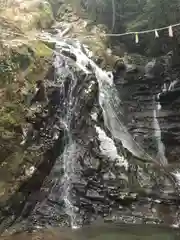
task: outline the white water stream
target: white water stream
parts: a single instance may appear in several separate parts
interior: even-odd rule
[[[157,104],[156,103],[155,108],[153,111],[153,121],[154,135],[156,139],[158,151],[157,155],[157,159],[161,160],[160,161],[164,166],[168,164],[168,161],[165,155],[165,147],[162,141],[161,136],[161,130],[158,120],[158,114],[160,110],[159,104]]]

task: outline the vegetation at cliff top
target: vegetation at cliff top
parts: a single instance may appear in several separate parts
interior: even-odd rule
[[[150,29],[154,29],[166,26],[180,22],[180,0],[174,0],[170,1],[166,0],[101,0],[66,0],[74,5],[76,9],[80,9],[83,14],[88,18],[92,19],[96,23],[101,23],[106,24],[111,32],[118,33],[126,32],[131,31],[137,31]],[[115,37],[112,38],[112,41],[117,44],[123,42],[127,44],[129,51],[139,52],[143,55],[149,55],[153,56],[160,55],[166,53],[173,48],[177,48],[178,44],[180,43],[179,36],[180,28],[176,27],[174,30],[174,38],[169,40],[167,31],[162,31],[159,33],[160,37],[159,39],[155,39],[154,33],[146,34],[139,36],[140,40],[139,46],[135,44],[135,36]]]

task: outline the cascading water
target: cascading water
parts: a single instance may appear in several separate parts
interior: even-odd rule
[[[75,229],[81,226],[81,219],[79,215],[78,217],[78,211],[79,209],[75,207],[72,203],[71,195],[72,189],[72,182],[74,181],[78,181],[77,176],[77,172],[75,172],[77,168],[76,162],[74,160],[79,151],[79,149],[76,143],[71,142],[69,146],[65,150],[63,156],[64,172],[64,176],[63,181],[64,191],[63,196],[65,204],[66,212],[70,217],[70,223],[72,228]]]
[[[158,103],[156,104],[155,105],[155,109],[153,111],[153,121],[154,135],[157,142],[157,146],[158,150],[157,159],[159,159],[160,163],[165,166],[166,165],[168,164],[168,161],[165,155],[165,147],[161,139],[161,130],[158,120],[158,114],[160,110],[160,104]]]
[[[55,68],[57,80],[61,82],[63,95],[64,95],[64,99],[63,106],[65,110],[63,114],[60,114],[62,118],[61,120],[64,124],[67,131],[67,135],[68,141],[67,145],[62,156],[63,162],[64,175],[62,180],[63,190],[63,197],[65,208],[65,212],[70,218],[70,224],[73,229],[79,228],[77,227],[81,225],[81,218],[78,214],[79,209],[72,204],[72,187],[73,181],[80,181],[78,174],[78,162],[75,160],[78,154],[81,150],[77,143],[72,140],[71,131],[70,132],[71,126],[72,117],[74,101],[76,101],[73,95],[73,88],[77,85],[77,81],[76,77],[73,72],[69,67],[66,60],[63,55],[59,54],[55,54],[54,66]],[[64,84],[63,80],[69,77],[71,80],[68,87],[63,85]]]
[[[112,73],[105,72],[96,65],[88,56],[89,52],[85,49],[81,50],[81,45],[77,42],[72,45],[64,41],[57,41],[57,45],[56,50],[62,54],[64,52],[68,53],[76,59],[75,65],[83,71],[87,75],[91,75],[94,71],[98,83],[99,89],[99,103],[102,109],[105,127],[110,131],[112,137],[111,142],[115,141],[112,139],[120,140],[124,148],[131,152],[134,156],[144,160],[153,161],[153,159],[144,151],[142,147],[137,144],[134,140],[128,131],[123,122],[123,115],[121,111],[121,101],[118,96],[117,91],[113,83],[113,78]],[[77,169],[80,169],[77,158],[78,153],[82,152],[82,147],[75,142],[71,141],[71,144],[69,145],[64,153],[64,195],[64,199],[67,213],[71,219],[71,226],[75,228],[82,224],[82,220],[80,210],[76,205],[75,207],[72,199],[73,185],[74,182],[80,182],[81,180],[77,173]],[[102,145],[100,148],[101,152],[106,155],[111,159],[115,159],[119,162],[120,166],[124,166],[127,172],[128,168],[127,160],[124,159],[122,153],[117,153],[116,147],[110,152],[106,150],[105,138],[102,130],[98,127],[96,127],[96,132],[98,133],[99,139]],[[161,139],[158,139],[158,144],[159,154],[160,161],[167,161],[163,153],[163,149]],[[71,95],[68,102],[71,102],[71,106],[67,108],[69,112],[68,114],[73,111],[70,107],[77,104],[71,100],[73,99],[72,88],[70,91]],[[91,83],[85,91],[87,95],[91,91]],[[158,125],[156,121],[156,115],[154,115],[154,122],[156,131],[158,131],[157,127]],[[70,124],[72,120],[69,118],[66,122],[70,129]],[[141,177],[145,183],[146,180],[141,172]],[[72,81],[78,81],[74,77]],[[76,86],[76,82],[74,82],[72,85]],[[124,174],[124,178],[127,182],[127,176],[126,178]],[[61,70],[57,70],[57,72],[61,73]],[[73,72],[70,73],[73,75]],[[123,173],[120,174],[123,176]]]
[[[99,86],[99,103],[102,107],[104,119],[106,126],[110,131],[115,139],[119,139],[122,143],[124,147],[130,151],[134,156],[144,159],[153,159],[135,142],[125,126],[122,121],[121,102],[118,96],[117,91],[113,83],[113,77],[111,73],[106,72],[101,69],[79,49],[72,47],[74,46],[69,46],[70,51],[77,57],[76,62],[79,67],[88,74],[90,73],[86,67],[90,64],[92,68],[95,73]],[[61,45],[63,50],[64,44]]]

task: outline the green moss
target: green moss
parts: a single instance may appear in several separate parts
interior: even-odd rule
[[[17,70],[19,67],[18,63],[13,63],[11,59],[11,56],[7,56],[6,58],[6,56],[2,59],[0,59],[0,87],[2,87],[7,84],[11,84],[12,83],[14,78],[14,74]]]
[[[35,57],[48,57],[52,56],[53,51],[52,50],[52,49],[47,46],[47,45],[40,41],[36,41],[32,43],[31,44],[33,52],[34,50]]]
[[[52,54],[52,50],[41,41],[34,41],[25,46],[25,44],[19,47],[11,49],[7,49],[3,48],[2,51],[3,53],[0,59],[0,91],[1,97],[0,101],[2,106],[0,110],[0,123],[1,127],[0,131],[1,135],[10,136],[9,132],[11,132],[14,126],[20,125],[24,123],[25,116],[27,107],[24,98],[24,92],[27,93],[33,90],[36,80],[38,80],[40,73],[42,77],[42,75],[48,68],[48,63],[47,59],[51,58]]]
[[[8,127],[9,126],[19,124],[22,120],[22,115],[24,112],[24,107],[20,102],[18,105],[16,101],[12,101],[14,102],[8,102],[4,103],[4,105],[2,109],[1,107],[0,114],[1,124],[4,126]]]
[[[54,47],[54,44],[50,44],[39,40],[31,41],[26,42],[22,36],[22,43],[15,45],[14,42],[9,41],[7,45],[4,45],[4,41],[0,42],[0,106],[1,104],[0,113],[0,173],[8,176],[3,178],[3,182],[0,182],[0,202],[3,194],[5,198],[12,194],[11,188],[16,188],[23,181],[22,178],[24,175],[23,170],[33,164],[34,165],[38,164],[41,160],[39,156],[36,156],[41,154],[36,151],[24,151],[24,147],[19,144],[22,140],[22,128],[26,123],[26,117],[29,107],[26,100],[28,95],[34,91],[36,80],[43,79],[50,64]],[[51,6],[48,2],[40,2],[36,8],[28,9],[27,16],[32,15],[32,21],[28,23],[22,19],[21,24],[18,25],[18,22],[6,20],[7,16],[2,19],[3,30],[1,33],[1,39],[7,39],[7,34],[2,34],[8,32],[12,32],[11,37],[14,38],[19,33],[25,36],[27,31],[30,29],[39,28],[49,28],[54,21]],[[20,26],[22,32],[14,27],[17,25]]]
[[[55,42],[51,42],[43,41],[44,44],[49,48],[51,48],[49,50],[54,50],[55,49],[55,45],[56,43]],[[53,51],[51,51],[51,52],[52,52]]]
[[[31,62],[31,58],[30,54],[26,53],[22,53],[14,52],[12,55],[11,60],[13,64],[17,65],[20,69],[24,70],[27,69]]]

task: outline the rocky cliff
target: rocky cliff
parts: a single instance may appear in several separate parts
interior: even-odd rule
[[[0,169],[1,175],[1,202],[5,201],[18,187],[21,182],[28,177],[27,170],[39,162],[39,157],[36,152],[26,150],[21,144],[28,124],[25,117],[33,114],[30,108],[30,103],[35,90],[37,80],[43,80],[50,65],[53,51],[44,43],[36,38],[36,32],[41,25],[47,28],[53,23],[51,8],[51,6],[37,1],[32,2],[26,1],[21,2],[17,1],[13,1],[13,2],[1,9],[0,17],[1,35],[0,52],[1,50],[0,61],[1,65],[0,72],[0,90],[1,94],[0,127],[0,143],[1,165]],[[44,18],[41,15],[43,14]]]
[[[178,121],[178,65],[174,61],[174,53],[154,60],[150,60],[137,54],[126,54],[126,47],[113,46],[111,53],[110,48],[112,44],[105,34],[108,29],[101,25],[94,25],[87,19],[74,12],[72,6],[62,1],[52,4],[27,1],[27,7],[24,2],[5,10],[7,23],[5,29],[6,33],[2,40],[2,82],[1,86],[3,108],[0,116],[2,125],[1,130],[2,174],[1,209],[1,233],[8,227],[32,230],[36,226],[59,225],[76,227],[90,223],[99,218],[107,220],[116,219],[121,222],[136,223],[164,223],[170,225],[179,225],[178,210],[179,193],[178,176],[178,146],[178,132],[176,121]],[[33,17],[32,25],[22,23],[24,14]],[[14,18],[8,13],[17,10],[19,18]],[[22,27],[17,29],[21,21]]]

